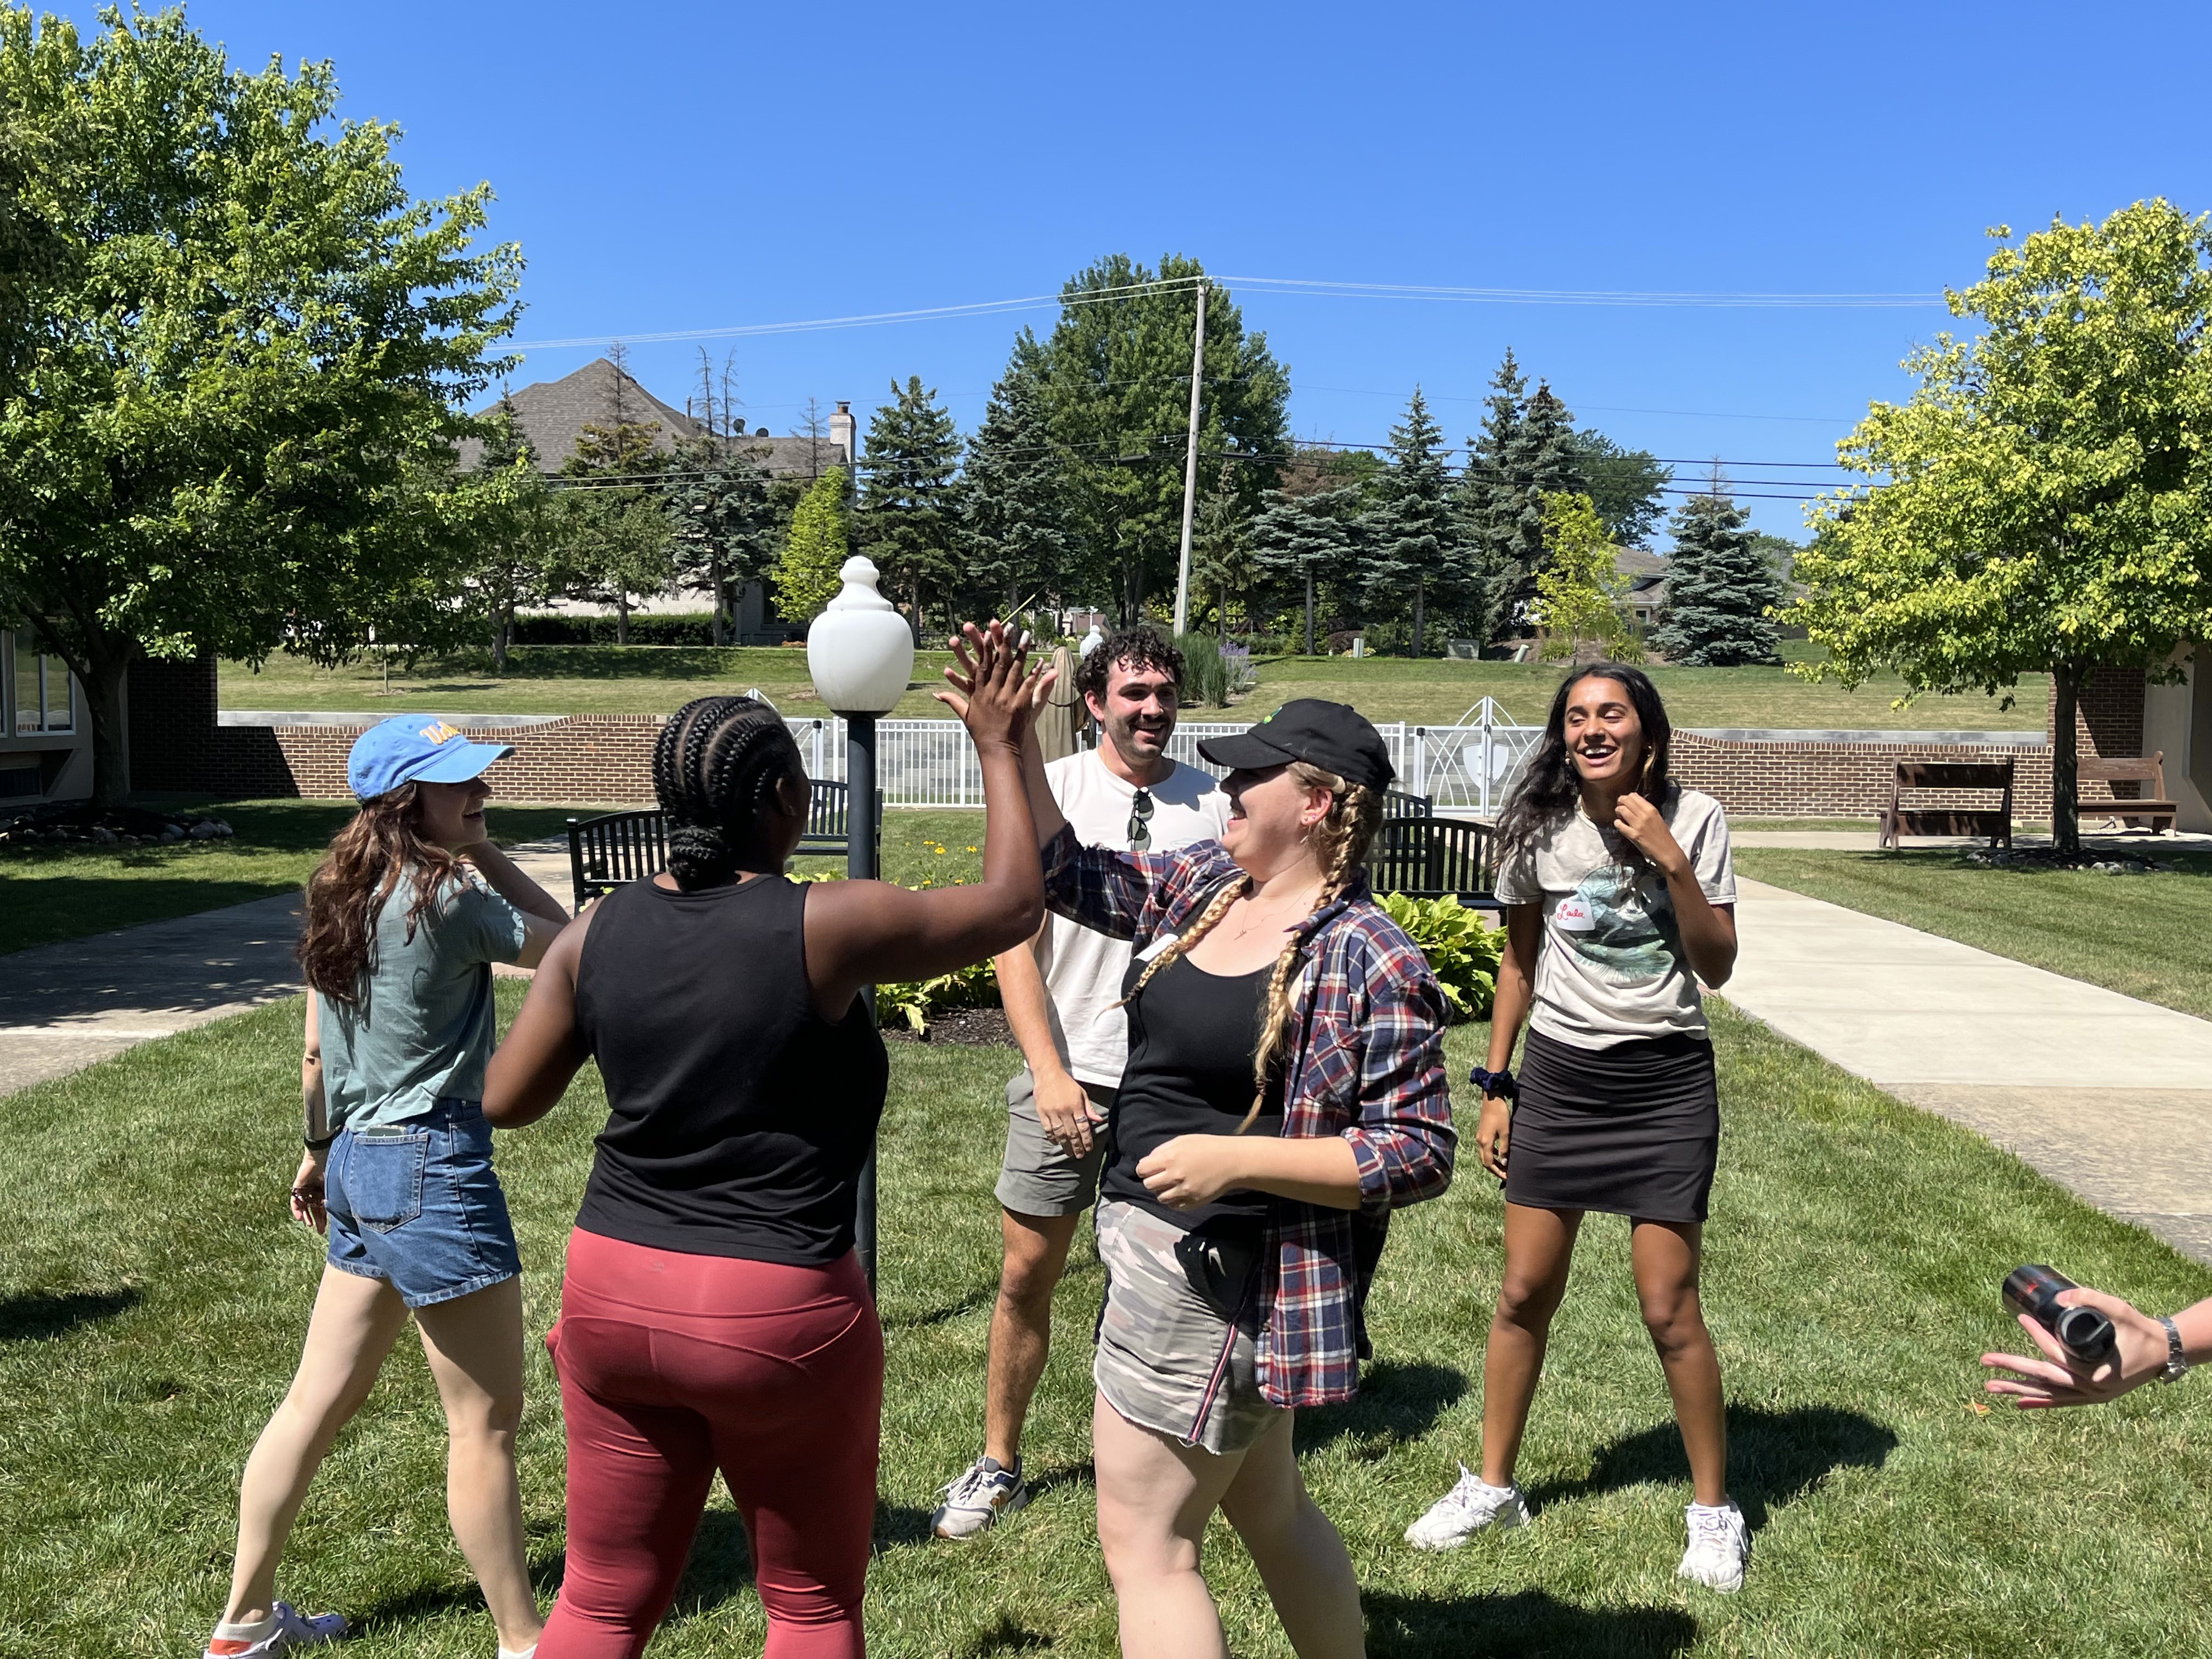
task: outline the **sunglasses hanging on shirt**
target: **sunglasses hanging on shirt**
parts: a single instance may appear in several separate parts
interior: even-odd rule
[[[1127,831],[1131,850],[1140,852],[1149,849],[1151,841],[1150,824],[1155,804],[1148,790],[1139,787],[1133,793]]]

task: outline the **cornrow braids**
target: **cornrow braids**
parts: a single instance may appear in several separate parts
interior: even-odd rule
[[[802,770],[799,752],[780,714],[768,705],[747,696],[717,696],[690,702],[665,724],[656,741],[653,769],[656,794],[670,821],[668,870],[684,890],[731,880],[758,841],[757,817],[783,778]]]
[[[1252,882],[1247,874],[1228,882],[1183,933],[1169,943],[1148,961],[1136,982],[1115,1007],[1122,1007],[1136,998],[1152,977],[1188,952],[1218,922],[1234,901],[1249,891]]]
[[[1304,761],[1290,763],[1291,776],[1303,786],[1331,791],[1331,807],[1311,832],[1323,878],[1310,917],[1338,899],[1352,884],[1381,820],[1382,803],[1380,793]],[[1287,1045],[1293,1009],[1290,992],[1291,975],[1300,954],[1300,943],[1295,937],[1278,958],[1269,981],[1266,1019],[1254,1059],[1255,1096],[1250,1108],[1237,1133],[1249,1129],[1263,1109],[1272,1078]]]

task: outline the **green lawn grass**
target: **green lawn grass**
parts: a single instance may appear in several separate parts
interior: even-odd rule
[[[236,835],[230,840],[133,848],[31,848],[0,851],[0,953],[296,891],[354,808],[347,802],[272,800],[210,803],[193,808],[230,823]],[[561,833],[569,810],[494,806],[491,821],[495,836],[506,843]]]
[[[1715,1015],[1727,1127],[1709,1247],[1708,1301],[1732,1400],[1732,1484],[1756,1526],[1753,1577],[1732,1600],[1687,1590],[1673,1578],[1688,1485],[1657,1368],[1638,1324],[1620,1222],[1594,1219],[1534,1419],[1522,1474],[1540,1508],[1534,1527],[1440,1557],[1411,1553],[1398,1534],[1474,1452],[1482,1333],[1498,1280],[1500,1200],[1469,1161],[1450,1195],[1399,1217],[1370,1308],[1378,1355],[1358,1404],[1306,1415],[1298,1434],[1309,1482],[1352,1550],[1377,1655],[1699,1655],[1779,1659],[1863,1654],[2122,1656],[2212,1646],[2203,1494],[2212,1481],[2212,1400],[2201,1389],[2147,1389],[2107,1411],[2037,1418],[1981,1409],[1974,1353],[2008,1337],[1995,1291],[2004,1270],[2034,1259],[2164,1309],[2212,1291],[2212,1277],[2134,1229],[2098,1215],[1966,1132],[1902,1106],[1723,1008]],[[296,1001],[204,1028],[9,1098],[0,1131],[11,1214],[0,1285],[0,1655],[171,1655],[195,1650],[224,1593],[241,1460],[288,1379],[319,1265],[319,1246],[282,1213],[296,1146]],[[1059,1297],[1060,1329],[1026,1446],[1038,1499],[1018,1521],[957,1549],[924,1537],[935,1490],[975,1455],[998,1242],[992,1200],[1011,1052],[897,1045],[884,1136],[883,1306],[890,1358],[869,1633],[879,1656],[1111,1655],[1114,1609],[1096,1547],[1088,1443],[1087,1332],[1102,1284],[1085,1248]],[[356,1617],[360,1659],[488,1653],[492,1632],[445,1530],[441,1418],[419,1354],[404,1349],[310,1496],[282,1583],[290,1597]],[[555,1313],[562,1246],[603,1107],[589,1072],[546,1124],[499,1142],[527,1269],[531,1406],[521,1436],[524,1501],[543,1592],[561,1573],[561,1432],[554,1379],[537,1342]],[[657,1656],[757,1652],[763,1631],[735,1519],[717,1495]],[[1287,1652],[1234,1537],[1217,1527],[1207,1563],[1237,1654],[1279,1659]],[[1456,1075],[1486,1035],[1472,1025],[1450,1037]]]
[[[489,654],[472,653],[423,660],[410,671],[392,665],[387,690],[382,665],[371,661],[326,671],[279,654],[257,673],[239,663],[221,665],[220,697],[224,708],[372,713],[669,713],[691,697],[760,688],[790,715],[823,714],[799,649],[617,647],[519,647],[503,672],[493,672]],[[1889,706],[1905,690],[1901,682],[1885,677],[1854,691],[1798,681],[1781,668],[1652,670],[1678,726],[1876,729],[2032,729],[2041,726],[2049,689],[2043,676],[2022,679],[2013,708],[1988,696],[1928,696],[1901,710]],[[1288,699],[1310,696],[1351,702],[1378,722],[1451,723],[1486,695],[1498,700],[1517,721],[1539,722],[1564,671],[1556,665],[1387,659],[1287,658],[1262,661],[1258,687],[1227,713],[1191,708],[1188,719],[1258,719]],[[915,682],[894,713],[900,719],[946,714],[930,696],[950,655],[926,650],[918,654]]]
[[[2212,856],[2148,850],[2174,870],[2134,876],[2034,868],[1981,868],[1967,862],[1962,849],[1859,851],[1745,848],[1735,854],[1736,869],[1747,876],[2193,1015],[2212,1018]]]

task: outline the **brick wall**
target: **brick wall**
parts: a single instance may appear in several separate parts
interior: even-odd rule
[[[2105,667],[2094,670],[2077,694],[2075,726],[2079,758],[2132,757],[2141,755],[2147,680],[2143,670]],[[2132,781],[2114,784],[2100,779],[2082,781],[2079,793],[2081,801],[2138,798],[2144,786]],[[2046,712],[2045,732],[2055,732],[2056,694],[2055,686]]]
[[[1904,742],[1767,741],[1723,739],[1678,732],[1672,749],[1671,770],[1680,782],[1715,796],[1731,815],[1739,817],[1870,817],[1887,805],[1899,761],[2014,762],[2014,818],[2048,821],[2051,809],[2049,749]],[[1914,798],[1926,806],[1995,805],[1995,796],[1968,793],[1955,801],[1930,791]]]
[[[502,728],[471,728],[466,734],[472,741],[513,745],[518,753],[494,765],[486,775],[498,798],[514,801],[607,804],[653,803],[652,754],[662,717],[649,715],[579,715],[544,724]],[[190,782],[143,787],[188,788],[236,796],[300,796],[319,799],[348,799],[345,761],[364,726],[218,726],[202,735],[214,739],[195,751],[198,763]]]

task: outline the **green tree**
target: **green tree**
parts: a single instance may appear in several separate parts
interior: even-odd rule
[[[1813,517],[1819,533],[1795,560],[1794,576],[1809,590],[1790,613],[1830,655],[1798,671],[1855,685],[1885,666],[1899,672],[1911,692],[2010,691],[2023,673],[2048,672],[2055,692],[2052,774],[2056,841],[2068,851],[2078,847],[2076,710],[2080,688],[2095,666],[2138,666],[2162,675],[2182,645],[2212,638],[2212,367],[2206,360],[2212,309],[2212,222],[2155,198],[2116,211],[2101,223],[2053,224],[2015,244],[2002,227],[1983,281],[1947,296],[1954,316],[1977,319],[1972,339],[1942,334],[1905,362],[1920,385],[1904,404],[1876,403],[1838,452],[1850,468],[1886,480],[1828,497]]]
[[[1575,661],[1583,639],[1600,643],[1609,659],[1626,661],[1639,660],[1642,652],[1620,603],[1629,586],[1615,569],[1615,548],[1589,496],[1581,494],[1555,491],[1544,495],[1540,507],[1547,555],[1534,580],[1529,617],[1545,633],[1541,656]]]
[[[1124,623],[1140,619],[1147,594],[1172,589],[1179,556],[1184,459],[1198,283],[1205,273],[1196,260],[1168,255],[1154,270],[1119,253],[1086,268],[1063,286],[1061,319],[1041,347],[1044,388],[1054,434],[1066,457],[1073,578],[1111,593]],[[1226,288],[1210,286],[1202,360],[1200,500],[1226,483],[1249,514],[1273,479],[1270,467],[1212,459],[1225,449],[1273,456],[1285,450],[1289,380],[1261,334],[1246,335],[1240,310]]]
[[[841,571],[849,555],[848,538],[848,480],[842,468],[830,467],[808,489],[794,512],[784,549],[772,573],[778,611],[787,620],[811,622],[842,589]]]
[[[1358,479],[1322,491],[1294,495],[1286,490],[1269,491],[1252,532],[1255,556],[1261,572],[1289,586],[1302,597],[1304,655],[1315,654],[1317,590],[1353,578],[1357,573],[1355,553],[1364,490]]]
[[[503,671],[512,646],[516,612],[524,606],[545,603],[558,579],[562,523],[558,504],[521,429],[511,399],[505,392],[487,421],[488,429],[469,481],[477,493],[478,550],[471,583],[490,622],[495,665]]]
[[[1673,662],[1683,665],[1718,667],[1778,664],[1779,629],[1772,617],[1784,598],[1781,579],[1756,533],[1747,527],[1747,513],[1729,497],[1716,465],[1704,491],[1686,499],[1672,520],[1674,548],[1668,562],[1666,611],[1650,642]]]
[[[1544,381],[1531,394],[1510,348],[1493,380],[1480,432],[1469,441],[1469,460],[1462,479],[1459,501],[1488,595],[1485,613],[1489,627],[1501,631],[1523,623],[1535,593],[1534,579],[1546,560],[1543,499],[1550,494],[1581,492],[1583,489],[1571,414]]]
[[[892,382],[893,402],[875,410],[866,442],[860,515],[855,525],[861,543],[888,584],[911,595],[917,641],[921,635],[927,592],[934,592],[949,605],[961,568],[961,493],[956,479],[962,447],[954,419],[915,376],[902,387]]]
[[[481,624],[463,597],[477,539],[455,484],[452,447],[479,428],[463,410],[508,365],[489,352],[512,329],[520,256],[510,244],[480,249],[489,187],[428,204],[405,191],[388,125],[337,120],[337,88],[327,64],[241,73],[188,27],[182,9],[103,16],[94,33],[15,5],[0,9],[0,103],[16,154],[30,158],[6,211],[19,245],[9,276],[15,323],[0,357],[21,371],[0,410],[0,608],[25,617],[82,682],[93,732],[95,799],[112,804],[129,790],[124,688],[134,660],[211,651],[257,662],[280,647],[325,663],[342,660],[371,638],[441,642]]]
[[[1254,550],[1251,518],[1243,500],[1225,477],[1200,504],[1194,516],[1192,572],[1194,621],[1210,611],[1215,620],[1217,633],[1225,639],[1232,610],[1247,604],[1263,574]]]
[[[1003,598],[1008,612],[1036,590],[1060,593],[1069,584],[1070,538],[1065,528],[1069,499],[1065,457],[1054,434],[1042,378],[1041,349],[1025,331],[991,395],[978,429],[969,442],[964,471],[965,540],[969,577],[977,589]]]
[[[1452,483],[1443,452],[1443,434],[1417,386],[1403,417],[1389,432],[1388,467],[1373,481],[1370,507],[1362,524],[1364,596],[1369,609],[1389,616],[1410,611],[1412,656],[1423,656],[1428,604],[1435,597],[1455,610],[1472,595],[1480,613],[1483,596],[1465,548],[1465,526],[1452,501]]]
[[[1613,543],[1623,547],[1644,548],[1665,516],[1664,491],[1674,477],[1672,468],[1643,450],[1627,450],[1598,431],[1585,429],[1573,433],[1571,441],[1577,469]]]
[[[644,399],[629,370],[626,349],[617,341],[608,352],[611,368],[604,419],[581,426],[573,450],[560,469],[571,485],[562,492],[561,520],[563,553],[561,582],[570,597],[616,610],[617,645],[628,645],[628,617],[635,600],[661,593],[675,576],[674,538],[664,498],[662,476],[668,465],[659,422],[638,419]]]

